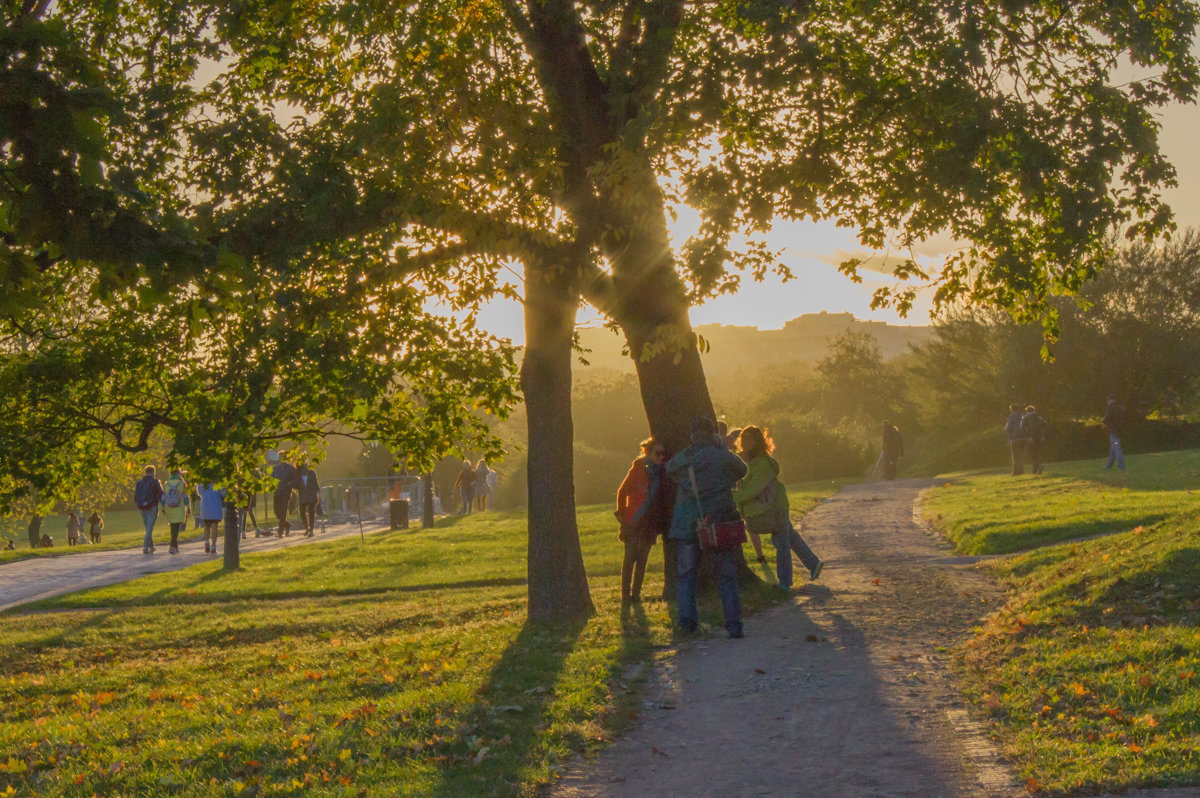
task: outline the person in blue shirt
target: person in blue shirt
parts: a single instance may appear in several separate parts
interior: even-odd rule
[[[677,583],[679,631],[689,635],[696,630],[698,623],[696,584],[701,552],[696,530],[696,523],[703,515],[720,522],[739,518],[732,489],[747,472],[747,465],[718,439],[715,420],[701,416],[691,423],[691,444],[672,458],[667,465],[667,474],[678,487],[668,537],[677,541],[678,573]],[[713,552],[726,629],[732,639],[743,637],[737,577],[737,557],[740,546]]]

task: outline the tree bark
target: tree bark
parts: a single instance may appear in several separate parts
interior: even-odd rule
[[[528,616],[531,622],[555,622],[588,617],[594,610],[589,591],[578,534],[573,483],[573,424],[571,412],[571,366],[573,335],[578,296],[566,271],[543,265],[526,265],[525,294],[526,347],[521,374],[528,423]]]
[[[42,517],[38,514],[34,514],[31,518],[27,528],[27,533],[30,546],[31,549],[40,547],[41,539],[41,535]]]
[[[422,524],[423,528],[434,528],[433,483],[433,475],[431,471],[422,475],[421,480],[423,497],[422,510]]]
[[[235,502],[229,501],[224,504],[224,531],[223,570],[228,571],[237,571],[240,566],[240,534],[238,513]]]

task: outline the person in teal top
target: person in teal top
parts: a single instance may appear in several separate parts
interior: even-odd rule
[[[780,470],[778,463],[771,455],[774,449],[774,444],[760,427],[748,426],[742,430],[739,440],[739,455],[747,464],[747,473],[732,493],[748,529],[761,534],[769,534],[776,551],[776,570],[779,588],[789,591],[792,585],[792,565],[791,554],[793,549],[809,571],[810,579],[817,579],[824,565],[795,529],[790,519],[790,509],[786,490],[779,478]]]
[[[689,634],[697,630],[696,582],[701,552],[695,524],[702,515],[717,521],[737,520],[737,512],[732,496],[732,488],[746,473],[746,465],[717,439],[715,420],[700,416],[691,423],[691,444],[672,458],[666,466],[667,474],[678,486],[668,537],[677,541],[677,590],[680,633]],[[737,558],[740,546],[713,552],[726,628],[731,638],[743,638],[737,578]]]

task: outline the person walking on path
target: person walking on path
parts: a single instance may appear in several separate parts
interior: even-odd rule
[[[1038,413],[1035,406],[1030,405],[1025,408],[1025,412],[1022,418],[1022,430],[1026,440],[1026,454],[1033,474],[1042,474],[1041,451],[1049,426],[1045,419]]]
[[[1103,424],[1109,436],[1110,448],[1105,470],[1111,470],[1115,462],[1119,470],[1125,470],[1125,462],[1123,454],[1122,442],[1128,415],[1125,407],[1119,403],[1115,395],[1110,395],[1107,400],[1107,405],[1103,420]]]
[[[677,541],[677,584],[679,629],[682,634],[692,634],[697,628],[699,619],[696,598],[696,585],[701,552],[695,525],[703,516],[718,522],[737,519],[737,511],[733,496],[733,486],[748,473],[745,463],[718,440],[715,420],[699,416],[691,423],[691,444],[672,458],[667,465],[667,475],[679,486],[668,537]],[[732,639],[743,637],[737,578],[737,558],[740,546],[713,552],[726,629]]]
[[[464,460],[462,469],[459,473],[453,487],[460,489],[462,503],[460,511],[460,515],[464,516],[470,513],[474,494],[474,488],[476,477],[476,473],[469,460]]]
[[[146,466],[143,477],[135,484],[134,493],[135,504],[141,513],[145,531],[143,543],[143,554],[152,554],[154,550],[153,535],[153,528],[159,512],[160,503],[163,493],[162,487],[155,475],[156,470],[154,466]]]
[[[306,463],[301,463],[298,470],[299,482],[298,496],[300,517],[305,529],[305,537],[312,537],[314,534],[316,506],[320,498],[320,487],[316,472]]]
[[[1015,403],[1010,405],[1010,413],[1005,425],[1005,430],[1011,453],[1012,461],[1012,475],[1022,475],[1024,471],[1024,463],[1025,439],[1022,427],[1023,414],[1019,406]]]
[[[649,555],[659,535],[667,530],[667,480],[665,468],[666,449],[652,437],[641,442],[641,455],[634,460],[618,490],[616,516],[620,525],[619,539],[625,544],[621,575],[621,596],[623,604],[640,602],[642,585]]]
[[[895,480],[899,459],[904,453],[903,439],[899,429],[885,419],[882,423],[882,446],[881,459],[883,480]]]
[[[227,492],[225,488],[217,488],[210,482],[201,484],[199,491],[201,497],[200,512],[204,524],[205,536],[205,553],[217,554],[218,544],[219,526],[224,514],[223,506]]]
[[[739,443],[739,455],[747,464],[747,473],[734,490],[733,497],[748,528],[754,527],[762,534],[768,534],[775,548],[778,585],[782,590],[790,590],[793,584],[791,555],[794,550],[809,573],[810,580],[816,580],[825,566],[795,529],[790,519],[790,507],[786,489],[779,478],[780,468],[773,455],[774,443],[760,427],[749,426],[742,430]]]
[[[104,522],[98,513],[94,511],[92,515],[88,518],[89,532],[89,539],[92,544],[99,544],[101,541],[101,531],[104,526]]]
[[[188,517],[191,513],[189,496],[190,490],[179,469],[172,469],[170,477],[164,485],[164,490],[162,502],[164,516],[169,525],[170,533],[170,540],[169,553],[173,555],[179,552],[178,543],[179,533],[185,528]]]
[[[278,522],[277,537],[283,537],[290,534],[290,524],[288,517],[293,490],[299,486],[299,475],[296,469],[287,459],[286,453],[280,452],[280,462],[272,468],[272,477],[278,480],[273,496],[273,509]]]

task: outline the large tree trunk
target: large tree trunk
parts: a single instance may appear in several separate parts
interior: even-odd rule
[[[40,547],[41,539],[41,535],[42,517],[38,514],[34,514],[31,518],[27,528],[28,539],[31,549]]]
[[[613,263],[619,317],[639,379],[641,396],[651,432],[673,454],[690,444],[690,422],[699,416],[716,417],[701,363],[697,342],[688,317],[688,304],[683,285],[676,272],[666,231],[665,214],[646,213],[638,220],[626,245],[610,253]],[[673,546],[669,544],[664,550],[664,599],[675,599],[677,572]],[[744,584],[757,578],[739,554],[739,578]],[[703,581],[708,582],[712,563],[705,562],[701,569]]]
[[[521,375],[528,422],[528,520],[529,528],[528,573],[529,619],[534,622],[552,622],[587,617],[594,611],[582,558],[576,516],[573,477],[573,425],[571,411],[571,365],[574,323],[578,300],[565,269],[554,273],[552,266],[526,267],[525,287],[526,346]]]

